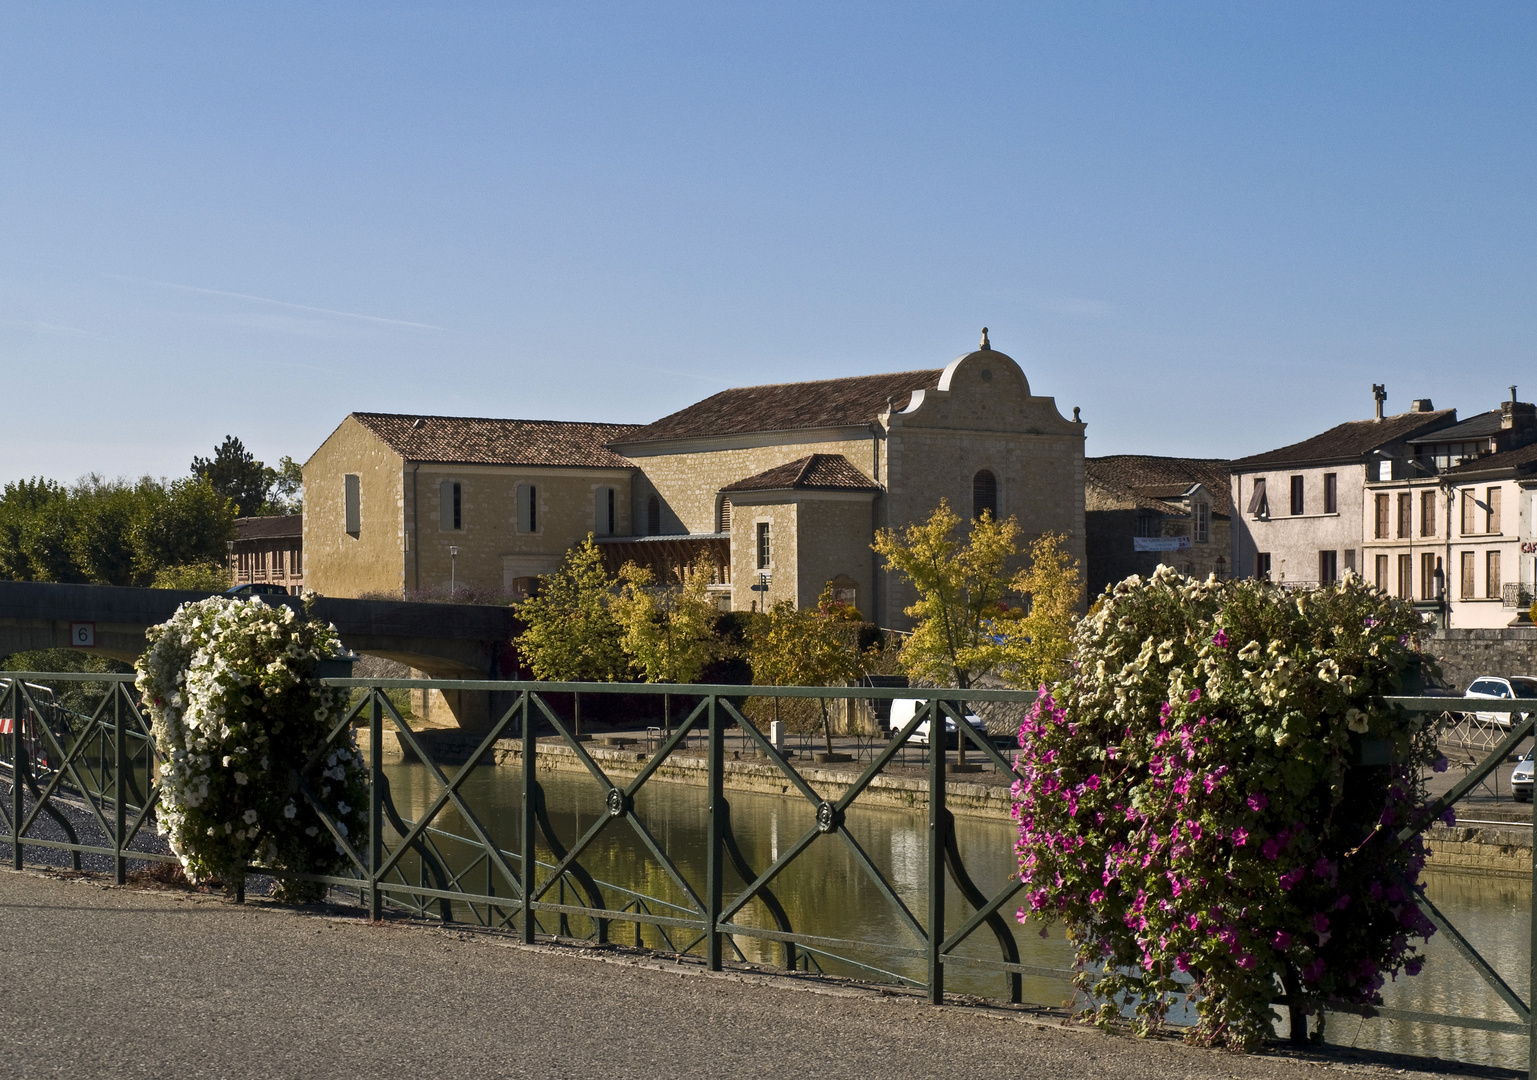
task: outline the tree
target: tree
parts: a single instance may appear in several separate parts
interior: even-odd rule
[[[961,520],[943,499],[925,523],[907,526],[900,536],[890,529],[878,530],[873,548],[918,591],[918,600],[903,610],[917,622],[901,653],[902,666],[909,676],[941,687],[947,683],[961,689],[970,688],[978,677],[996,671],[1009,657],[993,625],[1012,589],[1008,563],[1019,554],[1019,524],[1011,517],[1000,522],[987,512],[975,521],[966,540],[956,536]]]
[[[538,592],[518,606],[518,614],[527,627],[515,642],[536,679],[555,681],[624,681],[630,674],[630,664],[623,647],[624,631],[611,609],[618,583],[606,571],[602,554],[590,533],[584,542],[570,549],[556,573],[541,577]]]
[[[193,475],[206,480],[214,490],[235,502],[237,516],[250,516],[260,512],[267,500],[268,493],[276,475],[249,452],[238,438],[227,435],[223,443],[216,448],[212,460],[195,456],[190,467]]]
[[[303,514],[303,488],[302,465],[286,454],[280,458],[278,469],[266,468],[269,490],[267,500],[261,510],[262,514],[277,515]]]
[[[1072,631],[1076,622],[1083,589],[1078,563],[1064,550],[1065,536],[1046,532],[1030,546],[1030,566],[1017,572],[1010,584],[1012,591],[1026,596],[1028,607],[1005,610],[992,626],[1003,639],[1004,659],[999,673],[1009,684],[1030,689],[1054,683],[1065,674],[1072,651]]]
[[[856,637],[858,624],[844,616],[845,606],[833,601],[830,586],[823,591],[817,610],[797,610],[791,600],[781,600],[771,608],[749,645],[749,659],[755,683],[774,686],[832,686],[845,684],[860,673]],[[827,699],[818,698],[826,753],[831,757],[833,750]],[[775,698],[775,716],[778,717],[778,698]]]
[[[148,584],[160,568],[226,559],[225,542],[232,536],[236,506],[205,480],[186,477],[164,486],[146,478],[136,486],[137,501],[129,537],[134,551],[134,584]]]
[[[230,582],[230,569],[225,561],[202,561],[193,563],[164,568],[156,572],[151,584],[152,588],[167,589],[221,591],[227,588]]]
[[[688,574],[680,587],[656,587],[651,571],[628,562],[620,571],[620,589],[610,608],[622,631],[622,641],[631,669],[646,682],[688,683],[696,681],[706,666],[720,653],[720,644],[714,630],[719,610],[706,589],[714,574],[714,565],[705,561]],[[664,695],[664,723],[670,725],[670,697]]]

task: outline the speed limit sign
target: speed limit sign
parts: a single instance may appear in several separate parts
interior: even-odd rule
[[[70,635],[71,647],[80,648],[95,648],[95,626],[94,622],[71,623]]]

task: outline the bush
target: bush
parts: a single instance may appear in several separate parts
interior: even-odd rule
[[[223,591],[229,587],[231,576],[227,564],[218,561],[207,560],[193,563],[164,568],[156,572],[150,587],[161,589]]]
[[[1388,597],[1355,577],[1315,592],[1289,594],[1263,581],[1196,582],[1162,567],[1147,581],[1131,578],[1114,588],[1075,630],[1076,671],[1039,699],[1020,732],[1022,781],[1016,787],[1020,863],[1030,917],[1063,922],[1076,946],[1080,988],[1099,1000],[1099,1020],[1112,1023],[1132,1004],[1144,1033],[1161,1026],[1176,993],[1188,990],[1200,1018],[1191,1040],[1247,1049],[1272,1036],[1271,1002],[1283,988],[1293,1004],[1293,1038],[1303,1037],[1307,1014],[1331,998],[1376,1004],[1385,978],[1420,970],[1413,941],[1434,931],[1409,897],[1426,858],[1420,839],[1396,847],[1395,830],[1414,816],[1414,786],[1422,765],[1444,766],[1425,721],[1383,702],[1434,665],[1415,648],[1423,624],[1409,604]],[[1390,753],[1392,764],[1362,765],[1372,750]]]
[[[318,660],[342,652],[335,630],[317,621],[298,618],[290,608],[219,597],[182,605],[169,621],[149,630],[150,647],[139,661],[137,684],[150,711],[157,746],[164,758],[159,826],[194,883],[218,877],[228,885],[241,881],[247,864],[315,874],[332,874],[348,865],[344,852],[296,786],[297,778],[345,711],[349,691],[321,687],[316,676]],[[323,771],[309,776],[313,792],[342,835],[359,844],[366,828],[366,774],[349,726],[322,759]],[[279,895],[291,901],[323,897],[325,887],[308,882],[279,881]]]

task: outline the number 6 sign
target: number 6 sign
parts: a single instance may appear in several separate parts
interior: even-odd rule
[[[95,648],[95,626],[94,622],[71,623],[70,630],[70,639],[71,647],[78,648]]]

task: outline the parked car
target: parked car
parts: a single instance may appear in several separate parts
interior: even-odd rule
[[[1481,676],[1471,682],[1464,694],[1464,698],[1501,699],[1537,699],[1537,679],[1529,676]],[[1479,722],[1488,723],[1509,728],[1514,720],[1525,718],[1525,713],[1474,712]]]
[[[224,592],[226,596],[244,599],[259,595],[268,595],[285,596],[289,595],[288,590],[283,586],[271,583],[244,583],[230,588]]]
[[[1534,768],[1533,752],[1529,750],[1519,758],[1510,778],[1513,799],[1518,802],[1531,802],[1533,798]]]
[[[892,701],[890,720],[890,730],[894,734],[902,729],[928,703],[928,699],[898,698]],[[930,720],[926,718],[919,723],[908,740],[909,745],[928,746],[930,739]],[[946,748],[955,748],[958,738],[958,731],[955,719],[945,715],[945,731],[944,744]],[[965,717],[967,724],[979,735],[986,739],[987,733],[985,722],[976,715],[968,711]]]

